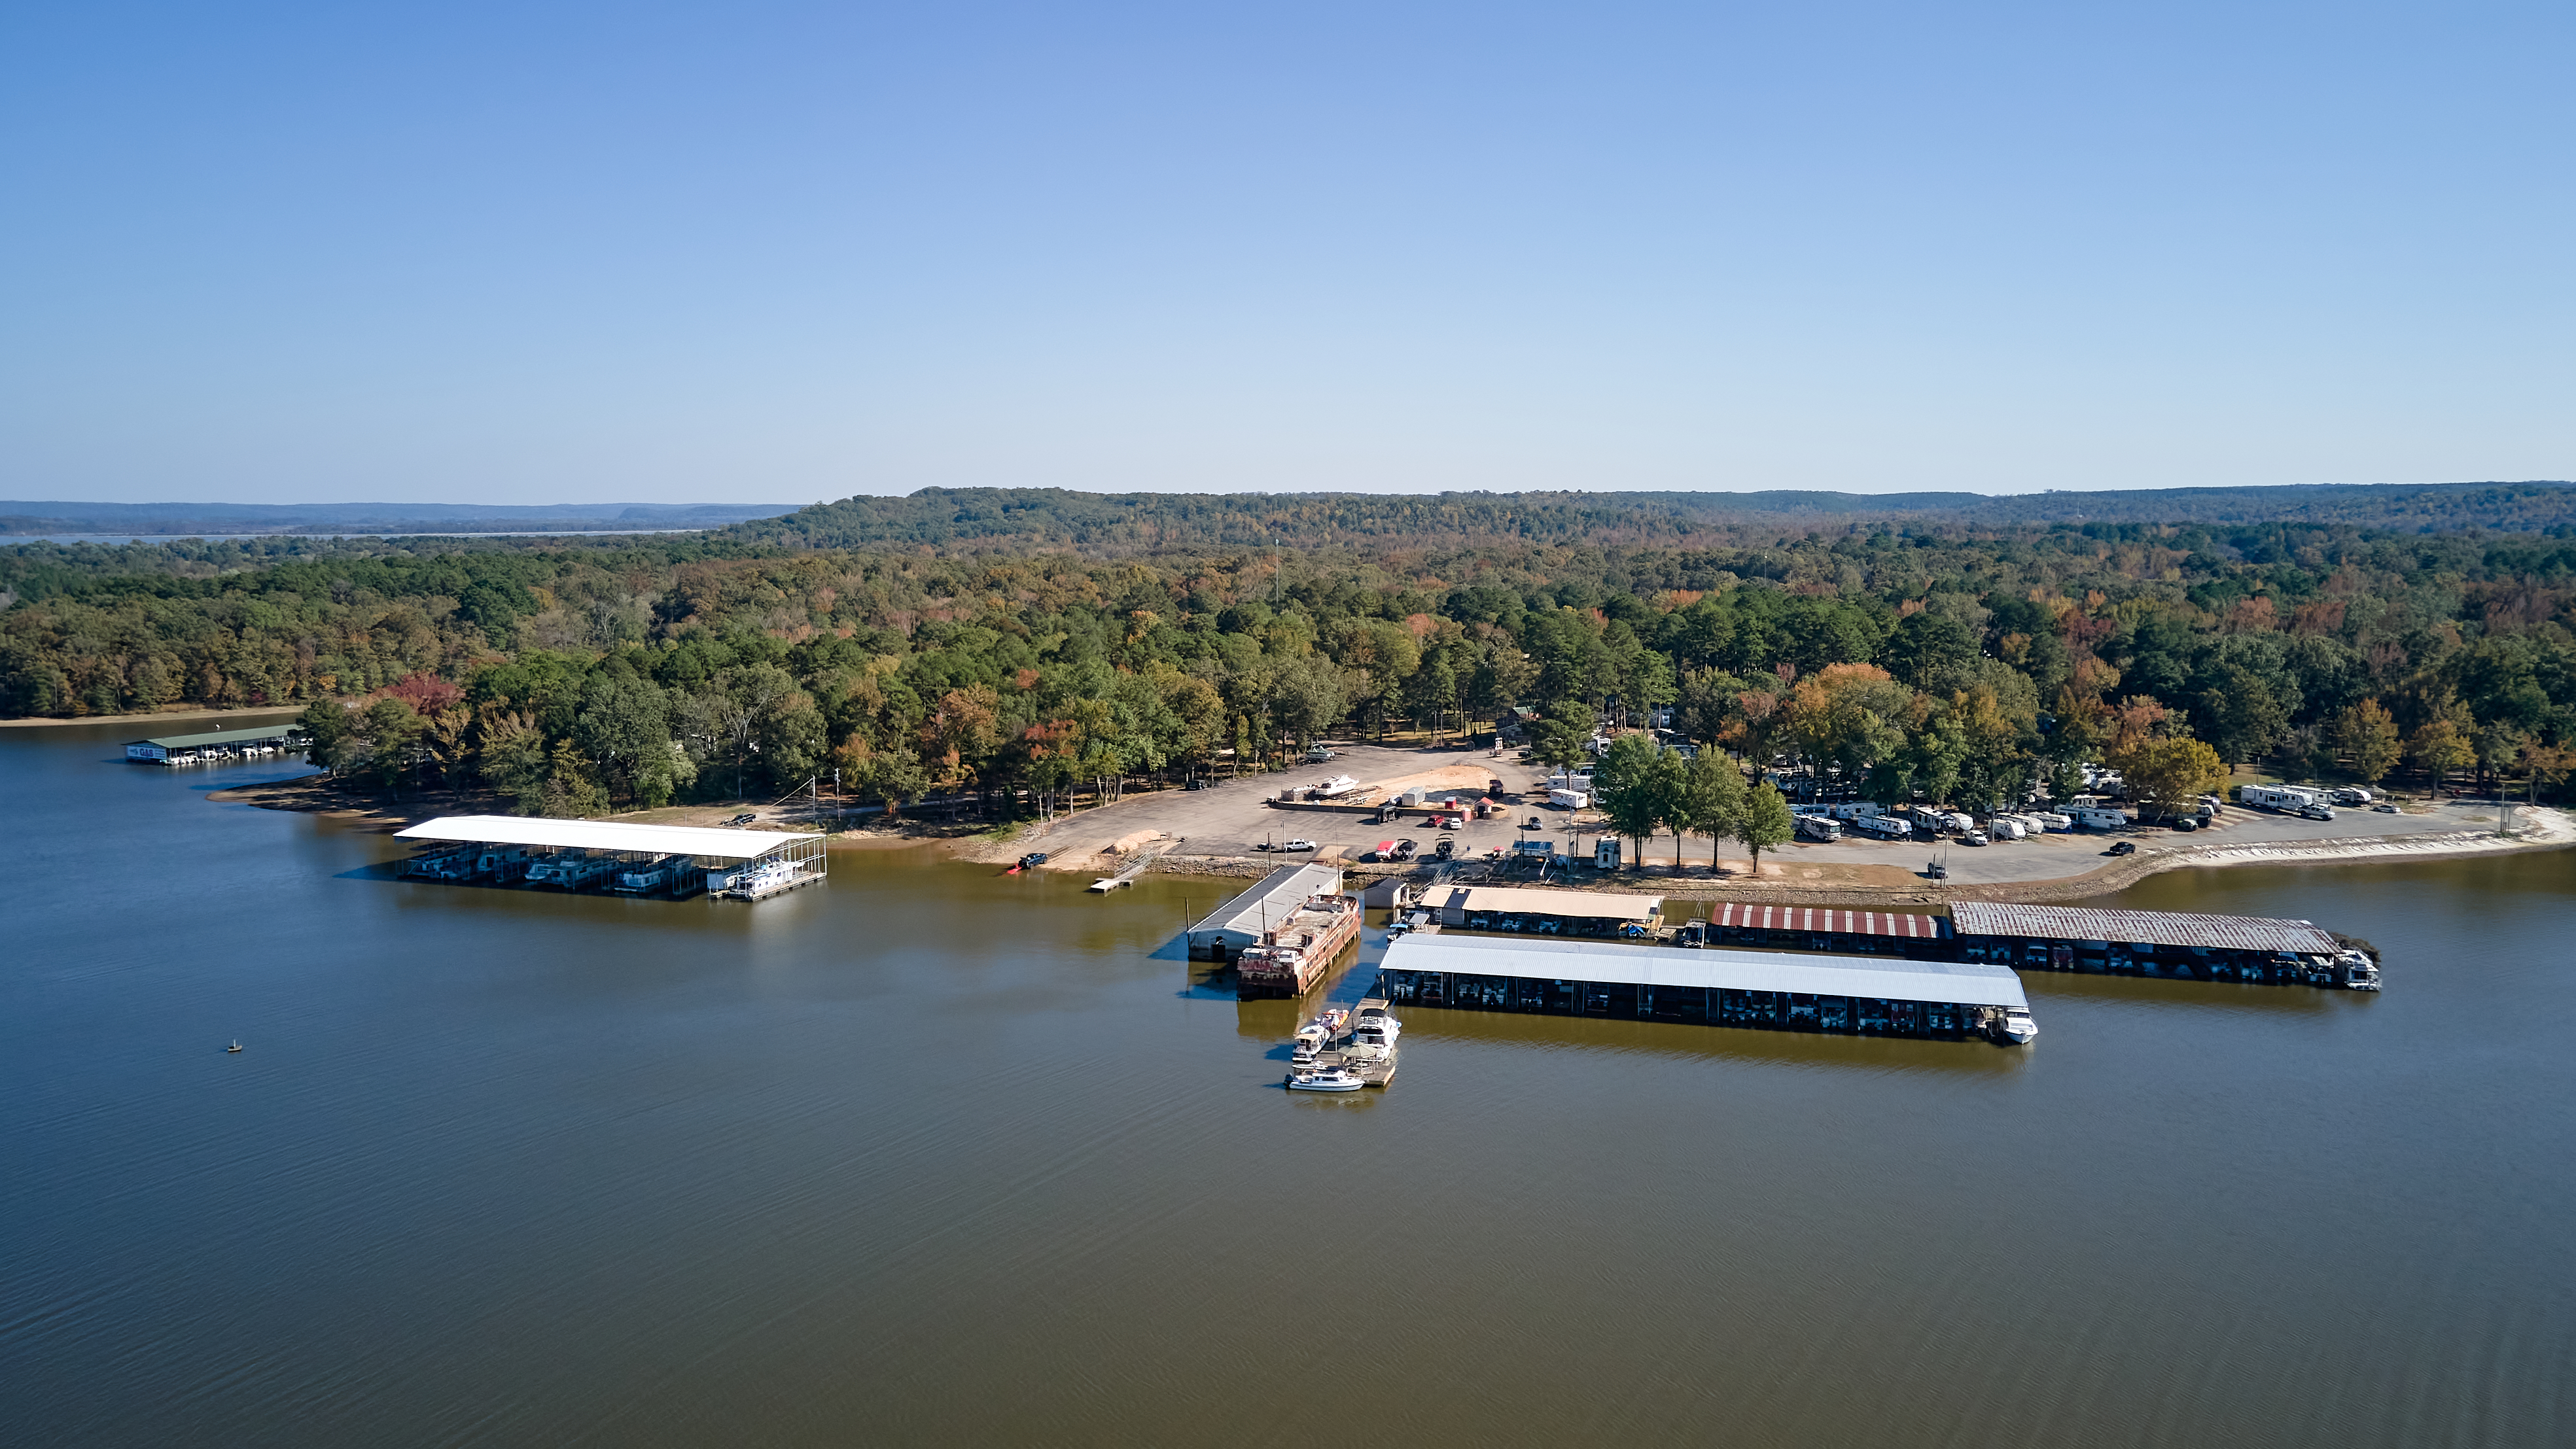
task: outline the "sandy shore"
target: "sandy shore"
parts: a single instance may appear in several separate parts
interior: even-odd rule
[[[172,723],[219,719],[252,719],[278,717],[290,718],[302,713],[305,704],[241,709],[198,709],[160,712],[86,716],[74,718],[32,717],[0,720],[0,728],[23,728],[134,723]]]

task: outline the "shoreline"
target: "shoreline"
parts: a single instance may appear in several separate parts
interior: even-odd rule
[[[2519,806],[2520,830],[2509,836],[2488,831],[2219,844],[2147,850],[2075,874],[2026,880],[1949,885],[1913,878],[1905,884],[1874,885],[1847,881],[1809,883],[1736,874],[1669,875],[1632,868],[1572,885],[1523,885],[1536,890],[1583,889],[1659,895],[1671,901],[1732,900],[1777,904],[1864,908],[1899,906],[1941,908],[1955,901],[2044,904],[2108,895],[2164,871],[2250,865],[2323,865],[2403,859],[2449,859],[2576,848],[2576,814],[2549,807]],[[220,788],[204,796],[210,802],[312,814],[387,834],[437,815],[472,811],[480,801],[391,803],[343,793],[320,774]],[[1043,834],[998,842],[984,830],[907,821],[896,831],[863,827],[825,834],[829,852],[863,852],[932,847],[961,864],[1000,864],[1043,842]],[[1145,869],[1148,875],[1257,879],[1286,862],[1252,857],[1164,853]],[[733,812],[736,805],[671,808],[609,817],[634,823],[712,823],[670,817]],[[1345,872],[1368,881],[1396,876],[1426,882],[1435,874],[1421,865],[1385,868],[1345,861]],[[1115,869],[1115,862],[1067,862],[1045,868],[1071,872]],[[766,828],[804,828],[804,821],[762,821]]]
[[[309,704],[288,704],[272,706],[202,709],[71,717],[31,717],[0,719],[0,729],[142,723],[269,715],[299,715]]]

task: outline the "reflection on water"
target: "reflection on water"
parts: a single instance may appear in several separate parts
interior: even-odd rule
[[[2384,949],[2385,995],[2034,973],[2036,1049],[1411,1009],[1395,1085],[1342,1098],[1279,1090],[1299,1002],[1246,1002],[1169,947],[1223,885],[1158,877],[1104,899],[1067,876],[1006,877],[913,852],[835,852],[830,886],[747,907],[446,887],[364,876],[395,844],[323,821],[204,802],[201,774],[124,767],[101,730],[0,732],[1,865],[21,884],[1,965],[0,1212],[0,1412],[20,1443],[1269,1443],[1311,1438],[1319,1394],[1368,1407],[1367,1433],[1404,1443],[2514,1445],[2569,1441],[2576,1249],[2557,1221],[2576,1186],[2576,854],[2155,876],[2117,903],[2308,917]],[[1377,933],[1328,997],[1356,998],[1383,939]]]

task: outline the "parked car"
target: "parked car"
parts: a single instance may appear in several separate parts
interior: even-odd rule
[[[2123,840],[2113,844],[2105,853],[2111,856],[2125,856],[2134,854],[2137,849],[2136,844],[2132,841]]]
[[[2400,813],[2397,805],[2392,802],[2382,802],[2373,804],[2370,808],[2374,813]]]
[[[1961,836],[1961,843],[1966,846],[1977,847],[1984,847],[1991,843],[1987,834],[1983,830],[1971,828]]]
[[[726,822],[726,826],[737,827],[753,823],[758,820],[757,812],[744,812],[733,817]]]
[[[1312,851],[1318,848],[1314,841],[1303,839],[1293,839],[1276,847],[1279,851],[1286,852]]]

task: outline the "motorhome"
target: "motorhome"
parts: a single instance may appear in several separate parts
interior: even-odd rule
[[[2125,828],[2132,823],[2130,817],[2120,810],[2101,806],[2079,806],[2068,812],[2076,828],[2108,830]]]
[[[1842,839],[1842,825],[1828,816],[1811,814],[1801,814],[1796,817],[1796,832],[1799,838],[1821,843],[1832,843]]]

